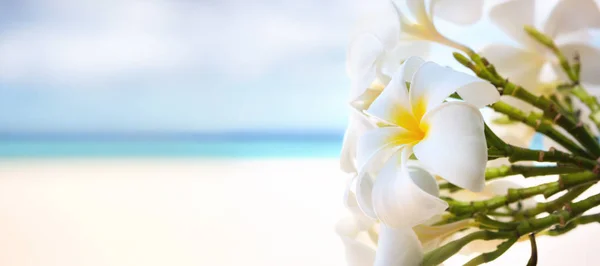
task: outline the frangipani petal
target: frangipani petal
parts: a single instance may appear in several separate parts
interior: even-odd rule
[[[456,222],[437,226],[432,226],[424,224],[416,225],[418,226],[413,227],[413,230],[416,234],[419,240],[424,247],[430,244],[448,236],[457,231],[465,228],[469,225],[470,221],[468,220],[464,220]]]
[[[373,194],[374,178],[370,174],[365,172],[360,174],[357,179],[356,186],[356,197],[357,203],[361,211],[368,217],[374,220],[378,218],[373,207],[373,200],[372,202]]]
[[[406,1],[406,3],[410,13],[415,17],[417,23],[422,25],[426,25],[430,23],[429,15],[428,15],[426,7],[425,2],[424,0],[408,0],[410,1]]]
[[[513,82],[534,91],[539,83],[540,75],[540,70],[545,61],[541,54],[534,50],[532,51],[505,45],[488,45],[480,52],[489,62],[495,66],[496,70],[504,75]]]
[[[406,162],[406,160],[411,153],[410,147],[405,147],[402,151],[402,156],[405,160],[399,160],[397,155],[392,157],[381,170],[377,177],[373,190],[373,204],[375,212],[380,221],[388,226],[395,228],[411,228],[429,219],[434,216],[443,212],[448,206],[446,202],[438,198],[439,192],[435,178],[421,168],[415,167],[407,167],[399,162]]]
[[[480,112],[472,106],[461,102],[448,102],[429,112],[425,116],[423,122],[427,123],[429,128],[426,138],[414,146],[415,155],[426,167],[436,174],[456,185],[477,192],[481,191],[485,184],[485,169],[487,161],[487,148],[484,133],[483,119]]]
[[[425,56],[429,53],[430,43],[415,41],[413,42],[399,42],[397,46],[391,51],[385,55],[385,60],[381,60],[379,72],[377,78],[384,84],[388,84],[394,75],[401,67],[405,67],[404,76],[408,78],[407,82],[409,82],[416,70],[424,61],[415,55]]]
[[[387,152],[385,150],[398,149],[396,146],[404,144],[397,140],[402,140],[402,136],[410,133],[405,129],[398,127],[384,127],[370,130],[364,133],[359,139],[358,143],[356,160],[360,171],[374,172],[382,166],[384,162],[392,154],[387,151],[388,157],[382,156]]]
[[[370,87],[366,90],[359,96],[349,103],[355,109],[361,113],[369,108],[376,98],[380,95],[383,90],[384,86],[382,84],[378,83],[372,83]]]
[[[367,9],[364,15],[355,28],[351,36],[357,36],[366,33],[373,35],[382,43],[384,50],[388,51],[394,48],[397,44],[400,34],[400,18],[395,8],[393,1],[386,0],[384,1],[372,1],[370,8]]]
[[[403,75],[404,82],[411,82],[413,78],[414,75],[418,70],[425,62],[422,58],[415,56],[410,56],[404,61],[403,66],[403,71],[402,75]]]
[[[367,132],[359,139],[359,143],[357,151],[357,163],[360,167],[357,177],[356,188],[357,201],[360,208],[367,216],[373,219],[378,219],[373,208],[372,197],[373,193],[374,177],[377,172],[381,169],[393,154],[403,147],[402,145],[396,145],[387,143],[388,138],[392,137],[400,132],[404,132],[404,129],[397,127],[388,127],[384,128],[378,128]]]
[[[347,184],[344,196],[344,204],[353,216],[355,221],[356,226],[358,230],[365,231],[372,227],[374,223],[373,219],[365,215],[365,214],[359,207],[355,193],[350,189],[355,186],[354,182],[357,180],[354,176]]]
[[[371,84],[376,79],[376,60],[384,53],[385,49],[383,43],[375,35],[368,33],[360,34],[352,41],[348,50],[347,59],[347,68],[348,74],[353,83],[352,86],[351,98],[355,98],[362,94]]]
[[[453,93],[457,91],[460,96],[468,103],[480,108],[499,100],[500,96],[495,87],[490,83],[477,77],[456,71],[450,68],[441,66],[433,62],[427,62],[421,66],[414,76],[410,90],[410,98],[413,114],[417,117],[422,117],[426,110],[431,110],[437,107]]]
[[[535,1],[533,0],[508,0],[510,1],[503,2],[492,7],[489,14],[492,21],[504,32],[518,42],[527,46],[534,42],[522,28],[526,25],[534,25]]]
[[[370,246],[356,239],[359,229],[356,225],[355,220],[351,217],[343,219],[336,224],[336,231],[344,243],[346,256],[346,260],[349,266],[372,266],[375,260],[375,250]]]
[[[401,229],[395,229],[382,224],[379,237],[378,246],[376,253],[374,266],[396,266],[400,265],[405,266],[417,266],[421,264],[424,254],[420,243],[417,237],[411,228]]]
[[[591,28],[600,28],[600,11],[594,0],[562,0],[553,9],[546,22],[543,29],[544,33],[554,38],[580,30]]]
[[[355,162],[357,146],[357,143],[359,136],[368,130],[375,128],[375,125],[371,124],[371,123],[365,115],[354,111],[352,111],[349,118],[348,127],[345,133],[340,158],[340,166],[343,171],[347,173],[354,173],[358,172],[356,162]]]
[[[367,113],[380,119],[390,124],[399,125],[403,124],[405,120],[410,119],[412,115],[406,107],[409,106],[408,90],[406,87],[406,83],[404,80],[404,68],[400,68],[396,73],[387,86],[383,90],[379,97],[372,103],[367,111]],[[411,130],[411,127],[406,129]]]
[[[437,2],[433,5],[435,16],[439,17],[447,21],[463,25],[475,23],[481,18],[483,9],[483,2],[485,1],[479,0],[433,0]]]

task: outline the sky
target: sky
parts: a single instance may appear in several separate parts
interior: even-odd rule
[[[345,76],[345,49],[356,6],[345,1],[201,1],[182,0],[178,1],[129,0],[121,1],[4,1],[0,2],[0,130],[7,132],[208,132],[235,131],[335,131],[344,129],[348,81]]]
[[[350,82],[345,73],[345,54],[351,30],[359,16],[371,7],[370,1],[356,0],[255,1],[233,0],[107,0],[103,1],[31,0],[0,0],[0,133],[80,133],[183,132],[206,133],[231,132],[342,132],[345,127]],[[483,26],[474,26],[468,35],[452,26],[441,23],[440,27],[476,42],[484,37],[501,38]],[[436,50],[441,61],[450,59],[450,51]]]

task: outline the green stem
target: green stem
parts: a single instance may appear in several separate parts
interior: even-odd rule
[[[510,237],[510,235],[505,233],[488,231],[477,231],[459,239],[448,243],[426,254],[425,255],[422,264],[424,266],[434,265],[438,265],[442,263],[447,259],[462,249],[466,245],[473,241],[478,240],[488,240],[506,238]]]
[[[593,182],[597,182],[600,178],[598,175],[588,172],[584,172],[585,174],[580,173],[564,175],[560,177],[558,181],[541,184],[536,186],[516,189],[509,189],[507,195],[497,196],[487,200],[466,202],[462,202],[453,200],[448,200],[449,206],[448,211],[458,216],[465,216],[465,215],[494,210],[498,208],[533,196],[542,194],[547,195],[547,193],[572,188],[581,185]]]
[[[498,229],[510,230],[516,228],[518,225],[518,223],[510,222],[503,222],[493,219],[486,215],[481,213],[479,213],[474,215],[474,220],[479,223],[479,224],[489,228]]]
[[[486,168],[485,175],[485,180],[488,181],[504,177],[515,175],[521,175],[526,178],[529,177],[551,175],[581,172],[582,169],[574,167],[568,165],[564,166],[532,166],[516,165],[505,165],[497,167],[490,167]],[[461,188],[457,186],[448,182],[445,182],[438,185],[440,189],[447,189],[453,192]]]
[[[578,144],[571,140],[554,128],[550,122],[539,115],[534,113],[527,115],[522,111],[504,102],[500,101],[491,105],[491,108],[497,112],[507,115],[512,120],[519,121],[531,127],[536,131],[545,135],[561,145],[561,146],[578,155],[585,156],[589,155],[584,149],[580,148]]]
[[[519,238],[511,238],[498,245],[495,251],[484,253],[474,258],[465,264],[463,265],[466,266],[473,266],[482,264],[490,262],[496,259],[508,250],[518,239]]]
[[[544,197],[548,198],[557,193],[565,189],[577,187],[577,186],[597,182],[599,178],[598,174],[591,172],[585,172],[575,173],[560,175],[557,182],[561,185],[557,188],[552,188],[544,192]],[[573,195],[577,193],[574,191]]]
[[[499,148],[501,149],[502,148],[506,146],[506,143],[500,138],[490,129],[486,123],[484,123],[484,132],[486,139],[487,144],[488,142],[488,146]]]
[[[535,266],[537,265],[538,257],[537,246],[535,234],[530,234],[529,237],[531,245],[531,255],[529,260],[527,264],[527,266]]]
[[[570,90],[571,94],[576,97],[580,100],[589,108],[591,112],[588,117],[593,121],[597,128],[600,129],[600,104],[597,99],[597,98],[591,95],[580,85],[572,87],[574,88]]]
[[[576,223],[580,224],[600,221],[600,215],[576,218],[590,209],[600,204],[600,193],[580,201],[571,204],[569,209],[558,211],[541,218],[532,218],[521,221],[514,228],[515,223],[502,223],[502,228],[510,228],[506,230],[504,229],[497,231],[480,231],[472,233],[460,239],[448,243],[426,254],[423,261],[422,265],[438,265],[442,263],[469,243],[476,240],[509,239],[498,246],[497,250],[492,252],[483,254],[469,262],[467,265],[476,265],[490,261],[496,258],[502,254],[516,242],[521,236],[542,231],[554,225],[559,225],[562,227],[570,223]]]
[[[576,140],[592,154],[594,159],[600,156],[600,144],[596,139],[583,124],[572,119],[560,106],[543,96],[537,96],[517,85],[498,75],[495,75],[478,55],[474,53],[470,53],[471,59],[475,64],[471,62],[463,55],[458,53],[454,53],[455,59],[470,69],[480,77],[490,82],[497,87],[502,89],[501,93],[505,95],[509,95],[528,103],[543,111],[544,117],[552,121],[560,126],[572,135]]]
[[[521,175],[526,178],[530,177],[552,175],[560,174],[581,172],[582,170],[578,168],[574,167],[566,166],[537,166],[517,165],[514,164],[510,165],[505,165],[497,167],[488,167],[485,172],[486,180],[492,180],[497,178],[509,176],[514,175]]]
[[[545,117],[551,120],[569,132],[581,145],[587,149],[596,157],[600,156],[600,145],[597,140],[582,123],[579,123],[573,120],[554,103],[543,96],[537,97],[521,87],[514,84],[506,80],[501,84],[496,85],[504,88],[504,94],[508,94],[529,103],[543,111]]]
[[[534,150],[508,145],[502,150],[488,149],[488,157],[491,155],[495,157],[507,157],[510,162],[527,161],[550,162],[555,162],[559,163],[570,164],[583,169],[594,170],[598,171],[600,168],[596,161],[583,157],[562,152],[555,149],[551,149],[548,151]]]
[[[555,55],[559,61],[561,66],[570,79],[574,81],[578,81],[578,77],[576,71],[572,69],[568,61],[568,60],[560,50],[553,40],[549,37],[540,32],[532,26],[524,26],[524,30],[533,38],[543,45],[550,49]]]
[[[562,235],[570,231],[580,225],[583,225],[591,223],[600,223],[600,214],[592,214],[594,215],[589,215],[581,216],[577,218],[574,219],[565,226],[563,227],[558,227],[550,230],[545,234],[552,236],[557,236]]]
[[[497,196],[487,200],[466,202],[454,201],[448,201],[449,205],[448,211],[458,216],[461,216],[471,214],[482,211],[489,211],[533,196],[543,194],[545,191],[554,187],[559,187],[559,182],[551,182],[532,187],[516,189],[509,189],[509,190],[507,195]]]
[[[516,233],[520,236],[531,233],[541,231],[555,224],[557,224],[563,227],[573,219],[590,209],[597,206],[600,202],[600,194],[598,194],[572,204],[568,210],[563,210],[555,212],[549,215],[542,218],[534,218],[523,221],[517,228]]]
[[[590,185],[584,185],[586,186],[577,187],[570,190],[566,193],[560,197],[554,200],[549,202],[539,203],[533,208],[523,211],[522,214],[525,217],[534,217],[539,214],[545,212],[552,213],[552,212],[561,208],[566,204],[570,202],[580,195],[592,186]]]

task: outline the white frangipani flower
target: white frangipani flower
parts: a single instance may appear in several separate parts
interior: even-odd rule
[[[357,142],[359,137],[367,131],[376,128],[376,121],[374,121],[365,116],[363,112],[368,109],[373,102],[381,93],[385,86],[380,83],[373,83],[369,88],[365,90],[359,95],[355,97],[351,103],[352,109],[347,129],[344,138],[340,160],[341,169],[346,172],[349,173],[357,174],[356,156]],[[413,59],[405,61],[402,65],[405,75],[404,80],[410,80],[411,76],[421,65],[423,61],[419,59]]]
[[[359,25],[351,41],[347,54],[347,71],[351,81],[351,99],[356,102],[358,97],[362,98],[357,101],[364,105],[369,105],[379,94],[389,82],[392,74],[396,72],[404,59],[412,55],[427,55],[430,45],[416,42],[400,42],[400,18],[393,3],[388,0],[382,0],[375,12],[363,20]],[[344,138],[340,161],[342,170],[349,173],[357,173],[354,161],[356,154],[356,147],[357,137],[364,131],[373,127],[370,122],[366,120],[362,113],[352,110],[350,115],[347,129]]]
[[[497,100],[499,95],[494,86],[478,78],[440,66],[432,62],[425,63],[421,58],[411,57],[402,66],[420,65],[413,75],[414,68],[400,68],[390,82],[368,108],[365,112],[372,119],[376,120],[378,127],[368,131],[359,138],[356,163],[360,168],[357,184],[357,194],[359,206],[369,217],[378,218],[384,223],[395,228],[414,226],[430,218],[446,208],[446,203],[430,193],[425,193],[416,182],[426,182],[427,178],[410,179],[404,163],[413,152],[425,168],[459,186],[475,191],[481,191],[484,186],[484,175],[487,158],[487,149],[484,134],[483,119],[478,109]],[[466,102],[444,102],[453,92],[457,92]],[[420,176],[430,175],[425,171],[413,173]],[[428,186],[437,187],[434,179]],[[410,80],[410,92],[405,86]],[[411,214],[408,218],[405,213]]]
[[[358,206],[355,195],[348,187],[346,194],[346,205],[352,216],[342,220],[337,224],[336,229],[346,248],[346,258],[350,266],[371,266],[420,265],[425,251],[430,250],[438,246],[443,240],[459,230],[466,228],[470,224],[467,220],[439,226],[431,226],[438,221],[435,217],[424,223],[419,224],[411,228],[393,228],[381,223],[374,222],[364,215]],[[405,174],[410,175],[406,178],[414,180],[414,185],[424,193],[429,193],[433,196],[438,197],[439,191],[434,177],[417,165],[409,165]],[[395,170],[394,165],[390,164],[388,170]]]
[[[371,221],[361,213],[356,204],[356,198],[352,191],[348,191],[346,204],[352,215],[339,221],[335,229],[346,247],[346,259],[349,266],[397,265],[419,265],[423,257],[424,252],[430,251],[448,242],[462,237],[474,231],[469,229],[465,231],[460,231],[469,228],[472,221],[468,219],[448,224],[433,226],[440,220],[440,216],[435,216],[427,221],[417,225],[410,229],[397,229]],[[465,201],[485,200],[498,195],[505,195],[510,188],[524,188],[524,179],[520,177],[497,179],[488,182],[482,192],[476,193],[464,190],[451,194],[454,199]],[[495,249],[502,240],[490,240],[486,241],[474,241],[463,248],[460,252],[466,254],[489,252]],[[537,202],[532,199],[528,199],[523,202],[523,208],[533,208]],[[409,171],[418,170],[420,166],[409,163]],[[526,236],[518,241],[528,239]],[[422,177],[413,176],[417,179]],[[426,185],[423,189],[427,189]]]
[[[444,19],[459,23],[473,23],[481,17],[482,1],[478,0],[459,0],[460,10],[456,10],[455,0],[437,0],[431,1],[430,11],[425,10],[425,0],[407,0],[410,12],[417,20],[411,22],[400,10],[396,2],[389,0],[377,1],[375,11],[364,18],[355,31],[347,53],[347,71],[351,81],[351,100],[363,95],[362,103],[370,104],[390,81],[392,74],[396,72],[403,60],[411,56],[427,56],[430,47],[429,41],[440,42],[461,49],[465,48],[442,36],[435,28],[432,17],[433,9]],[[356,138],[361,132],[371,126],[352,110],[349,119],[349,124],[344,139],[344,143],[342,151],[341,167],[346,173],[356,173],[356,167],[352,161],[356,153]]]
[[[556,77],[562,77],[561,81],[567,80],[555,57],[549,49],[540,45],[523,30],[526,25],[535,26],[535,0],[510,0],[494,6],[490,12],[490,17],[506,34],[519,43],[521,47],[516,47],[503,44],[496,44],[485,47],[481,52],[496,68],[500,72],[514,82],[538,94],[545,94],[552,93],[555,91],[547,91],[548,86],[542,86],[540,82],[543,67],[549,64]],[[555,40],[559,49],[567,56],[572,58],[576,52],[581,55],[582,67],[581,77],[583,82],[600,84],[600,76],[595,73],[600,65],[600,52],[585,35],[587,29],[600,27],[600,12],[594,0],[561,0],[554,8],[544,24],[537,27],[542,32]]]

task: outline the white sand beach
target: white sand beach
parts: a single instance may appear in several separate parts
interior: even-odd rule
[[[16,159],[0,161],[0,265],[24,266],[127,265],[292,265],[345,265],[343,246],[333,231],[333,225],[344,213],[341,202],[344,179],[336,159],[238,160],[163,159],[56,159],[48,160]],[[587,259],[600,259],[598,252],[589,252],[600,231],[600,226],[593,224],[579,229],[561,238],[539,238],[540,265],[591,265],[585,263]],[[520,244],[492,265],[524,265],[529,257],[529,242]],[[463,262],[467,258],[459,257],[454,262]],[[589,247],[579,249],[583,244]]]

